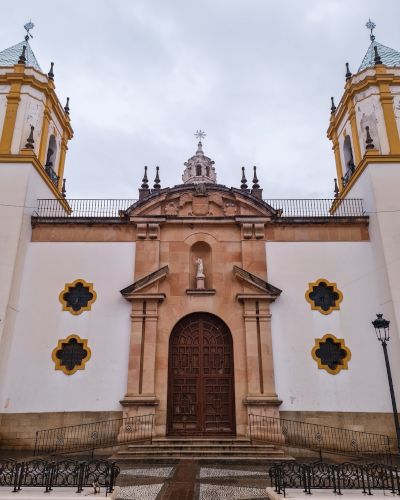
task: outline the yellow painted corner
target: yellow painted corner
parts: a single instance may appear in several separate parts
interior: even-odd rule
[[[344,339],[338,339],[333,335],[327,334],[321,339],[315,339],[315,345],[311,352],[313,358],[318,364],[318,369],[325,369],[329,374],[335,375],[340,372],[340,370],[344,369],[348,369],[348,362],[351,358],[351,352],[345,345]],[[337,368],[335,370],[331,370],[327,365],[323,365],[320,358],[316,357],[316,352],[320,347],[320,343],[325,342],[327,338],[331,338],[335,343],[340,343],[340,348],[346,351],[347,355],[343,360],[343,365],[337,365]]]
[[[97,298],[97,293],[94,291],[92,283],[88,283],[82,279],[78,279],[71,283],[66,283],[64,290],[60,293],[59,298],[60,301],[63,306],[63,311],[68,311],[74,315],[78,315],[87,310],[91,310],[91,306]],[[84,287],[88,287],[91,294],[93,294],[93,298],[88,301],[87,307],[82,307],[79,311],[75,311],[69,306],[64,298],[64,294],[68,293],[70,287],[74,287],[78,283],[82,283]]]
[[[338,289],[336,283],[331,283],[325,279],[320,279],[313,283],[309,283],[309,288],[305,295],[306,300],[311,304],[311,310],[318,310],[322,314],[326,315],[330,314],[334,310],[341,310],[339,305],[343,299],[343,295]],[[313,292],[313,287],[318,286],[322,282],[326,283],[327,286],[332,287],[334,292],[338,294],[339,297],[337,301],[335,301],[335,306],[332,306],[328,311],[324,311],[321,307],[315,305],[314,301],[308,296]]]
[[[88,339],[81,339],[76,335],[69,335],[66,339],[62,339],[58,341],[58,345],[52,352],[52,358],[55,363],[55,370],[62,370],[66,375],[70,375],[74,374],[78,370],[84,370],[86,361],[90,360],[91,354],[91,350],[87,345]],[[62,343],[67,343],[73,338],[77,340],[77,342],[83,344],[83,349],[87,351],[87,356],[81,360],[81,365],[77,365],[70,371],[66,369],[66,367],[61,365],[61,360],[56,357],[57,351],[62,350]]]

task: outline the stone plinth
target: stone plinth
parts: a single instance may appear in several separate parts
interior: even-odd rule
[[[205,277],[203,276],[197,276],[196,279],[196,288],[199,290],[205,289]]]

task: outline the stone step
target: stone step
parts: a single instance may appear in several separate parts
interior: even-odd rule
[[[204,444],[198,445],[193,444],[189,445],[169,445],[159,446],[145,445],[139,446],[129,445],[127,450],[136,450],[140,449],[144,452],[152,452],[156,450],[166,450],[164,451],[173,450],[221,450],[230,451],[239,450],[243,451],[256,450],[267,452],[274,450],[274,446],[261,446],[239,445],[208,445]]]
[[[166,450],[162,449],[156,449],[150,452],[141,450],[142,449],[130,450],[120,451],[118,453],[118,457],[124,456],[124,457],[141,455],[149,457],[184,457],[201,456],[205,457],[225,456],[246,457],[251,456],[268,457],[283,456],[284,452],[281,450],[270,450],[266,451],[262,450],[224,450],[218,449],[212,450],[208,449],[200,450],[197,449],[193,450],[176,450],[170,449]]]
[[[172,457],[169,455],[165,457],[159,456],[137,455],[129,456],[131,455],[124,456],[119,455],[110,458],[121,461],[126,460],[132,462],[143,464],[147,460],[151,463],[160,463],[165,464],[170,459],[188,458],[200,461],[205,461],[208,465],[210,462],[214,463],[218,463],[221,461],[237,462],[241,464],[247,463],[250,461],[255,461],[272,463],[276,461],[286,460],[294,460],[293,457],[286,455],[278,455],[270,456],[266,455],[260,456],[261,455],[255,456],[251,455],[238,457],[232,456],[225,456],[217,455],[210,457],[204,455],[200,456],[195,455],[187,457],[188,456],[182,457],[178,456]]]

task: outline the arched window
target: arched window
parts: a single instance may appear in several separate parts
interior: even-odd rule
[[[202,172],[201,165],[197,165],[196,168],[196,176],[201,176],[202,174]]]
[[[206,168],[206,176],[209,177],[210,175],[210,169],[208,165]]]

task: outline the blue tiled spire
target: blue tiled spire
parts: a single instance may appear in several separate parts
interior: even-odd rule
[[[8,67],[13,66],[18,63],[19,58],[22,52],[24,44],[26,47],[26,55],[25,53],[26,60],[26,66],[30,66],[41,72],[43,72],[30,46],[29,41],[25,40],[15,45],[0,52],[0,66],[4,66]]]
[[[385,46],[375,41],[374,37],[370,37],[373,38],[365,56],[360,67],[359,66],[358,72],[362,71],[368,67],[374,67],[375,64],[374,59],[375,56],[374,51],[374,46],[376,46],[378,50],[379,55],[383,64],[387,66],[392,67],[400,66],[400,52]]]

